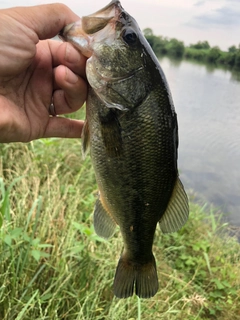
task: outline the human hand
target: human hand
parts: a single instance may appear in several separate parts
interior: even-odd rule
[[[49,107],[53,101],[57,115],[73,112],[80,108],[86,99],[87,91],[87,85],[85,80],[85,68],[86,58],[69,44],[53,40],[44,40],[56,36],[64,26],[79,19],[69,8],[61,4],[53,4],[31,7],[22,7],[0,10],[0,111],[0,142],[27,142],[38,138],[59,137],[77,138],[81,136],[83,121],[72,120],[61,117],[54,117],[49,115]]]

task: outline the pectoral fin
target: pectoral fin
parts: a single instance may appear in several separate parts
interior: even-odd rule
[[[114,110],[109,110],[107,114],[103,117],[100,116],[101,126],[101,132],[105,148],[105,150],[108,156],[112,157],[116,157],[120,155],[121,155],[123,146],[122,143],[121,126],[119,122],[118,118]]]
[[[86,154],[89,147],[90,142],[89,127],[87,119],[86,118],[84,125],[82,133],[82,150],[83,156],[84,158]]]
[[[94,212],[94,218],[93,216],[94,224],[94,228],[97,235],[104,238],[108,238],[112,236],[114,232],[116,225],[115,221],[112,218],[107,212],[104,208],[99,198],[96,202]]]
[[[159,222],[161,230],[164,233],[169,233],[178,231],[186,222],[188,218],[189,214],[189,212],[188,199],[183,186],[179,178],[178,177],[171,197],[171,198],[167,208],[164,214],[160,220]]]

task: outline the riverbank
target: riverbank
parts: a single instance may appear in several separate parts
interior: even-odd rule
[[[4,320],[17,319],[49,319],[53,320],[102,319],[175,319],[200,319],[236,320],[240,318],[240,281],[239,277],[240,257],[240,245],[234,237],[228,237],[228,225],[223,223],[211,212],[205,212],[205,208],[191,202],[189,222],[178,233],[163,235],[157,230],[153,249],[157,260],[160,289],[156,296],[151,299],[138,301],[135,296],[126,300],[120,300],[113,297],[112,288],[114,274],[118,259],[122,249],[122,240],[118,230],[112,239],[105,241],[95,235],[92,224],[92,214],[97,188],[89,157],[82,161],[80,141],[63,139],[45,139],[26,144],[16,144],[0,145],[0,205],[2,217],[0,252],[1,257],[0,272],[1,285],[0,298],[0,318]]]
[[[240,47],[232,46],[228,48],[228,51],[223,51],[217,46],[211,47],[207,41],[199,41],[194,44],[190,44],[189,46],[185,46],[184,42],[173,38],[172,39],[161,36],[154,35],[152,29],[146,27],[143,31],[146,38],[153,49],[156,55],[161,56],[166,55],[172,57],[189,59],[209,64],[223,66],[235,70],[240,70]]]

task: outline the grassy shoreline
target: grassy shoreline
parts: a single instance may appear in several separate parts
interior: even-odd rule
[[[80,141],[75,140],[47,139],[25,144],[16,144],[0,145],[0,211],[3,217],[0,232],[0,253],[1,257],[0,272],[0,320],[61,319],[73,320],[78,319],[128,319],[175,319],[201,320],[210,319],[226,319],[236,320],[240,318],[240,280],[239,276],[240,258],[240,245],[235,238],[227,235],[227,224],[223,224],[212,212],[205,213],[205,208],[191,202],[190,207],[190,218],[186,226],[177,233],[163,236],[157,228],[153,251],[157,261],[160,289],[156,296],[151,299],[139,301],[136,296],[125,300],[114,298],[112,292],[113,279],[118,259],[122,249],[121,235],[117,231],[112,239],[105,241],[98,237],[93,230],[91,215],[96,197],[97,188],[89,157],[82,161]]]

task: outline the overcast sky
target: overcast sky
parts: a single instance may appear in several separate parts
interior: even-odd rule
[[[153,29],[154,34],[169,37],[174,37],[185,42],[186,45],[199,41],[208,40],[211,46],[218,45],[221,49],[225,50],[233,44],[237,46],[240,42],[240,0],[122,0],[121,3],[125,10],[133,16],[138,22],[141,29],[148,27]],[[61,2],[69,6],[74,12],[80,16],[89,14],[94,12],[105,6],[110,1],[100,0],[62,0],[57,1],[41,0],[0,0],[0,8],[23,5],[27,6],[46,3],[57,2]]]

